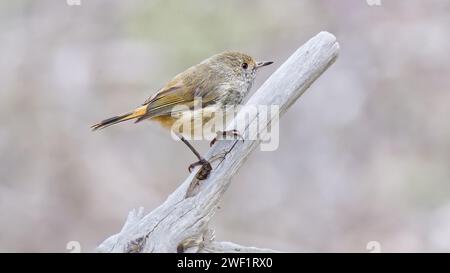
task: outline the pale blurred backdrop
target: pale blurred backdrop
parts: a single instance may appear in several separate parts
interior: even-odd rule
[[[94,122],[137,106],[177,73],[213,54],[230,49],[246,52],[258,59],[276,61],[259,74],[253,92],[297,48],[320,31],[327,30],[336,35],[342,49],[338,60],[300,99],[280,121],[280,148],[273,152],[255,151],[235,177],[212,223],[218,240],[229,240],[240,244],[289,251],[343,251],[366,252],[367,242],[378,241],[383,251],[450,251],[450,1],[382,1],[380,6],[369,6],[365,0],[279,1],[207,1],[81,0],[81,5],[69,6],[65,0],[20,1],[1,1],[0,11],[0,251],[66,252],[67,241],[80,241],[83,251],[91,251],[107,237],[119,231],[129,210],[143,205],[148,212],[162,203],[187,175],[187,165],[196,159],[184,145],[171,139],[168,133],[153,123],[124,124],[93,133],[89,127]],[[205,141],[194,144],[205,152],[209,144]]]

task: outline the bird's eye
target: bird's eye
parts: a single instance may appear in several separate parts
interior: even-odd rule
[[[244,69],[247,69],[248,68],[248,64],[244,62],[242,65],[243,70]]]

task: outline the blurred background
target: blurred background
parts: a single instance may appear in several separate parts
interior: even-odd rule
[[[301,45],[322,29],[335,34],[342,48],[338,60],[291,108],[280,121],[280,148],[273,152],[255,151],[235,177],[212,223],[218,240],[227,240],[245,245],[289,251],[338,251],[367,252],[367,242],[379,241],[382,251],[450,251],[450,28],[450,1],[380,1],[380,5],[369,5],[366,0],[322,1],[205,1],[80,0],[80,5],[74,5],[78,0],[17,1],[0,2],[0,251],[64,252],[68,241],[79,241],[83,251],[91,251],[106,238],[120,230],[128,212],[135,207],[144,206],[147,212],[158,206],[187,176],[187,165],[196,159],[183,144],[173,141],[168,132],[151,123],[126,123],[92,134],[90,124],[139,105],[175,74],[213,54],[227,50],[244,51],[258,59],[276,61],[258,75],[254,90]],[[194,143],[203,153],[207,150],[208,142]]]

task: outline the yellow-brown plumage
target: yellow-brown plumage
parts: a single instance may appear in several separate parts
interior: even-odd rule
[[[192,118],[192,127],[190,131],[199,124],[206,123],[210,118],[204,119],[202,115],[203,111],[210,112],[215,111],[226,105],[235,105],[241,103],[245,96],[248,92],[253,82],[257,68],[272,63],[256,63],[253,58],[245,54],[237,52],[225,52],[213,56],[196,65],[189,68],[176,76],[154,95],[145,101],[142,105],[131,112],[110,118],[91,126],[93,130],[105,128],[114,124],[133,119],[137,122],[147,119],[151,119],[160,123],[166,128],[172,128],[175,122],[180,119]],[[196,110],[195,114],[192,115],[197,98],[201,99],[200,110]],[[201,117],[202,120],[193,120]],[[185,115],[188,111],[190,115]]]

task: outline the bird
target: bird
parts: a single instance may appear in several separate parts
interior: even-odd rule
[[[101,121],[91,126],[92,130],[99,130],[124,121],[133,120],[138,123],[144,120],[150,120],[158,122],[165,128],[172,130],[189,148],[199,160],[191,164],[188,169],[190,173],[195,166],[202,166],[204,173],[198,178],[206,179],[212,169],[210,164],[189,142],[197,128],[205,125],[209,121],[218,117],[217,112],[226,111],[227,106],[234,106],[242,103],[250,91],[259,69],[273,63],[272,61],[260,62],[255,61],[250,55],[235,51],[226,51],[210,57],[178,74],[154,94],[133,110]],[[217,130],[214,134],[241,136],[236,130],[228,131],[221,131]],[[187,123],[193,126],[178,126],[174,126]],[[216,136],[211,142],[211,146],[217,140]]]

